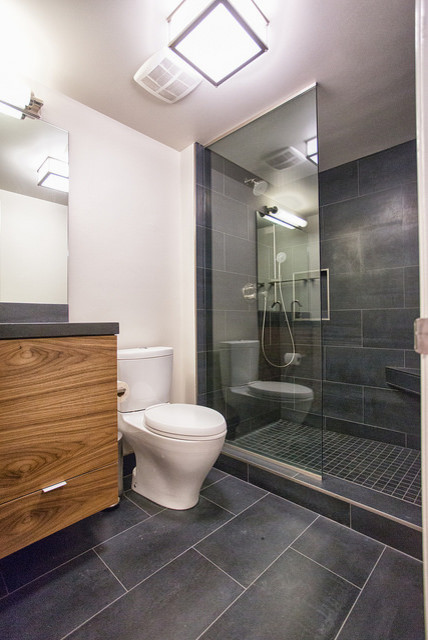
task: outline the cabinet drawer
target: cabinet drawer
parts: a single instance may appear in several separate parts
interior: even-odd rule
[[[0,503],[37,491],[47,485],[115,463],[117,456],[116,379],[116,336],[96,336],[89,337],[50,338],[0,341]]]
[[[117,465],[114,464],[68,480],[66,485],[45,493],[38,491],[0,505],[0,557],[3,557],[23,547],[116,503],[118,497],[117,474]]]

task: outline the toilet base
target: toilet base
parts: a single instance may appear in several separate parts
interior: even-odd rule
[[[177,495],[172,495],[160,494],[159,490],[152,490],[150,486],[144,485],[144,483],[138,482],[137,468],[135,466],[132,473],[132,481],[131,486],[133,491],[154,503],[166,508],[174,510],[187,510],[196,506],[199,501],[200,490],[202,486],[203,479],[198,490],[194,490],[185,494]]]

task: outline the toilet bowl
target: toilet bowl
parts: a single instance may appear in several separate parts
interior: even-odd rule
[[[218,456],[225,440],[226,428],[224,418],[216,411],[195,405],[183,404],[156,405],[143,411],[119,415],[119,428],[135,453],[136,463],[132,476],[132,489],[138,493],[158,504],[173,509],[189,509],[197,504],[202,483]]]
[[[257,380],[259,356],[259,340],[237,340],[235,341],[227,341],[220,343],[220,366],[223,389],[227,394],[228,403],[234,404],[234,398],[241,407],[243,397],[250,398],[272,405],[277,403],[281,411],[281,417],[286,419],[290,417],[294,423],[301,424],[312,406],[314,394],[311,388],[296,383],[275,381],[267,381]]]
[[[126,349],[118,351],[118,378],[127,384],[129,392],[124,400],[118,403],[118,427],[126,442],[135,453],[136,463],[132,476],[132,487],[134,491],[160,505],[172,509],[182,510],[191,508],[197,504],[202,483],[221,451],[226,435],[226,422],[220,413],[210,408],[189,404],[169,403],[172,366],[172,349],[167,347],[152,347],[145,349]]]

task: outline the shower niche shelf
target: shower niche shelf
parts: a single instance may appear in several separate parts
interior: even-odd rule
[[[420,370],[415,368],[385,367],[386,383],[390,386],[413,394],[420,395]]]

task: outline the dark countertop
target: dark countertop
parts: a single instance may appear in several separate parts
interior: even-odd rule
[[[67,322],[59,323],[54,322],[52,323],[0,323],[0,339],[42,338],[53,337],[87,336],[106,335],[113,335],[119,333],[119,323],[113,322],[103,322],[71,323]]]
[[[385,369],[386,383],[390,386],[420,395],[420,369],[411,368],[391,367],[387,366]]]

